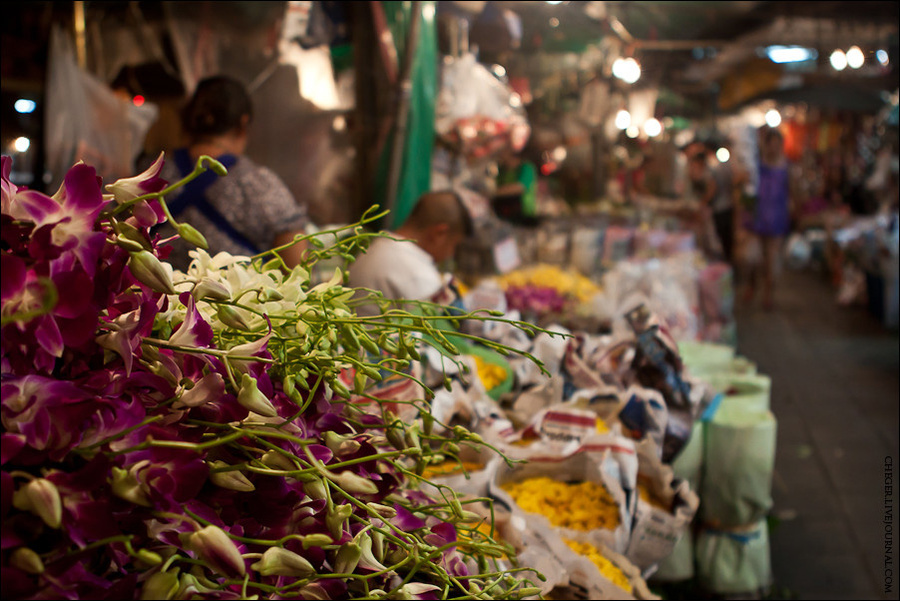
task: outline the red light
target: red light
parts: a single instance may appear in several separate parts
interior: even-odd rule
[[[134,105],[139,107],[143,105],[145,102],[145,98],[141,95],[135,95],[132,100]]]

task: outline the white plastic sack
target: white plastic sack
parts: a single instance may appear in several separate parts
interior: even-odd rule
[[[733,528],[755,523],[765,517],[772,506],[772,489],[776,444],[776,419],[770,411],[751,410],[735,405],[721,405],[711,421],[706,424],[706,440],[704,460],[704,472],[700,495],[703,501],[701,511],[704,523],[723,528]]]
[[[697,578],[700,584],[704,589],[720,595],[758,594],[771,585],[772,573],[768,530],[768,526],[765,520],[761,520],[749,526],[738,530],[728,531],[705,529],[698,534],[696,544]]]
[[[54,191],[59,187],[67,171],[75,162],[83,161],[96,169],[99,176],[108,182],[134,175],[135,161],[142,149],[147,132],[156,120],[158,113],[157,106],[148,102],[138,108],[129,100],[116,95],[107,84],[78,66],[72,41],[60,26],[51,29],[47,83],[47,104],[45,114],[45,137],[47,168],[54,178],[49,188]]]

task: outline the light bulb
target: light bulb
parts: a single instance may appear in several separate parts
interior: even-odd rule
[[[653,118],[649,118],[644,124],[644,131],[647,136],[652,138],[658,136],[662,131],[662,126],[658,119]]]
[[[832,52],[830,56],[830,63],[833,68],[838,71],[841,71],[846,68],[848,63],[847,58],[843,50],[837,49]]]
[[[854,69],[858,69],[863,66],[865,59],[863,52],[859,47],[854,45],[847,51],[846,56],[847,64]]]
[[[775,109],[771,109],[765,113],[765,120],[768,125],[773,128],[778,127],[781,123],[782,119],[780,113]]]
[[[631,123],[631,116],[629,112],[624,109],[620,109],[616,115],[615,121],[615,125],[618,129],[623,130],[627,129]]]

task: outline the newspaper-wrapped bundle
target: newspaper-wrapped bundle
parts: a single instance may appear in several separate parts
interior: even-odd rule
[[[699,506],[699,498],[686,480],[675,480],[672,467],[661,462],[656,443],[650,438],[640,441],[636,446],[639,461],[638,484],[638,497],[630,541],[625,556],[641,570],[644,577],[649,577],[657,568],[660,562],[672,553],[676,544],[687,532]]]
[[[494,462],[492,477],[489,486],[490,496],[499,504],[509,508],[512,513],[521,517],[528,524],[540,517],[547,518],[561,536],[580,542],[588,542],[595,545],[601,544],[622,553],[628,547],[636,498],[636,469],[632,471],[622,468],[633,462],[636,466],[636,457],[633,443],[621,437],[610,437],[609,444],[594,443],[590,452],[576,452],[567,456],[531,454],[525,463],[510,465],[505,462]]]

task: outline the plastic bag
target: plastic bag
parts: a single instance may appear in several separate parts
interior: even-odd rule
[[[45,125],[47,168],[54,177],[48,188],[56,191],[70,166],[80,160],[95,167],[100,178],[110,182],[133,175],[135,161],[143,147],[146,134],[157,118],[158,108],[150,102],[138,107],[129,100],[116,95],[108,85],[78,66],[72,42],[60,26],[56,26],[51,30],[48,66],[46,121]]]
[[[730,531],[706,529],[698,533],[696,545],[697,579],[703,588],[717,594],[758,594],[771,585],[772,576],[768,526],[765,520],[761,520],[747,527]]]
[[[714,527],[729,528],[740,527],[755,523],[765,517],[772,506],[772,479],[774,471],[777,426],[774,415],[769,411],[748,410],[745,406],[723,404],[706,426],[706,439],[704,461],[704,474],[700,489],[703,502],[701,511],[704,522]]]

